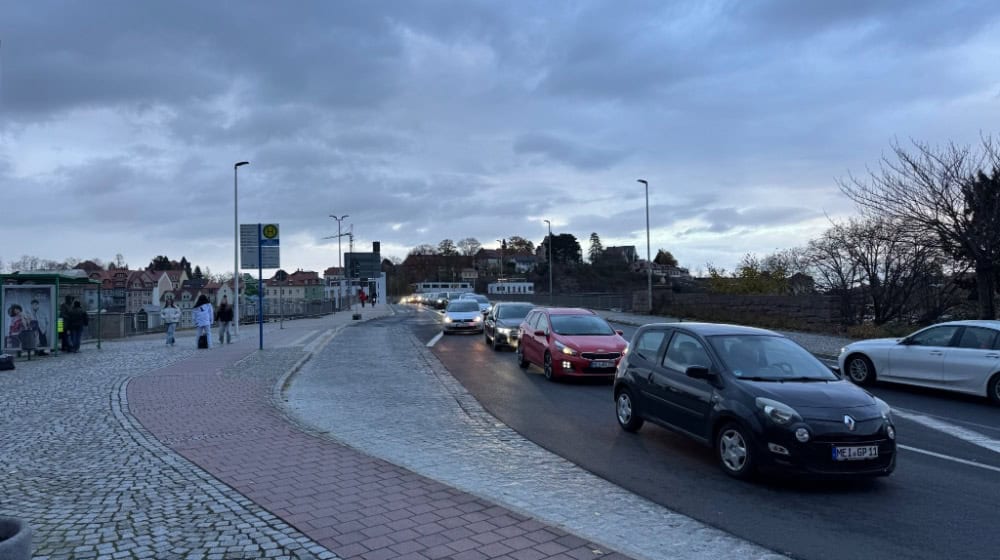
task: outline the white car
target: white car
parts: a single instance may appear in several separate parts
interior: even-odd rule
[[[842,372],[855,383],[865,385],[878,380],[935,388],[987,397],[995,403],[1000,404],[1000,320],[967,320],[942,323],[926,327],[902,339],[873,339],[852,343],[842,348],[838,360]]]
[[[483,317],[475,300],[463,299],[456,299],[448,304],[443,313],[443,331],[445,334],[457,332],[466,332],[483,333]]]
[[[485,315],[489,312],[492,307],[492,305],[487,297],[479,294],[471,293],[465,293],[459,298],[465,300],[473,300],[477,302],[479,306],[481,313]]]

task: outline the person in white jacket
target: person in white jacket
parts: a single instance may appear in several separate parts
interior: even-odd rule
[[[181,317],[181,310],[175,306],[172,298],[166,300],[165,306],[161,311],[161,317],[167,327],[166,338],[166,345],[170,346],[174,346],[175,342],[175,331]]]
[[[196,334],[198,338],[204,333],[208,339],[208,347],[211,348],[212,342],[211,326],[214,321],[214,313],[213,308],[207,296],[203,294],[197,299],[195,308],[192,311],[193,320],[197,329]]]

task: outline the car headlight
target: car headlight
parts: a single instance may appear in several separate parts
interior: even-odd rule
[[[503,327],[497,327],[496,331],[500,333],[506,335],[511,333],[512,329],[511,328]]]
[[[883,419],[889,422],[893,421],[892,420],[891,415],[891,408],[889,404],[883,400],[876,397],[875,399],[881,415]]]
[[[787,425],[797,420],[801,420],[801,416],[791,407],[785,404],[775,400],[757,397],[755,400],[756,405],[764,414],[768,418],[775,423],[782,426]]]
[[[451,323],[452,321],[452,319],[451,318],[446,316],[444,319],[444,322],[447,323]]]
[[[847,347],[842,347],[840,350],[840,355],[842,355],[847,351]]]
[[[573,356],[578,355],[578,352],[574,349],[568,346],[557,340],[555,343],[555,347],[562,353],[566,355]]]
[[[473,319],[474,322],[478,323],[482,321],[482,317],[480,316],[475,316]]]

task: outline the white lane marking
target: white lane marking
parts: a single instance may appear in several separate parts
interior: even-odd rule
[[[439,332],[436,336],[429,341],[426,345],[429,348],[434,346],[443,336],[443,332]]]
[[[996,440],[980,433],[931,417],[920,414],[900,411],[899,409],[893,409],[893,414],[901,418],[909,420],[978,446],[992,451],[996,453],[1000,453],[1000,440]]]
[[[892,411],[900,411],[912,414],[919,414],[944,421],[948,421],[963,425],[995,431],[1000,430],[1000,426],[994,425],[990,425],[962,420],[952,418],[940,415],[920,412],[905,408],[899,408],[893,407]]]
[[[998,472],[1000,472],[1000,467],[997,467],[955,457],[943,454],[899,444],[896,444],[898,448],[946,460],[951,461],[970,466]]]

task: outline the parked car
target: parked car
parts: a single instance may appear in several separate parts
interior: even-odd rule
[[[460,296],[460,299],[468,299],[478,302],[481,312],[485,315],[491,310],[492,305],[488,298],[483,295],[472,293],[465,293]]]
[[[530,311],[536,307],[534,304],[526,302],[497,302],[484,317],[484,334],[485,342],[497,351],[501,346],[508,346],[515,347],[518,343],[519,326]]]
[[[737,478],[749,478],[760,468],[834,476],[873,477],[890,475],[896,466],[896,434],[889,405],[841,377],[792,340],[768,330],[733,325],[702,323],[664,323],[641,326],[635,333],[626,355],[617,369],[613,392],[618,423],[623,430],[636,433],[647,420],[711,446],[724,473]]]
[[[541,367],[546,378],[552,381],[565,377],[612,377],[627,345],[621,331],[614,330],[607,321],[591,310],[578,308],[537,308],[529,312],[519,328],[519,341],[516,348],[519,367],[526,368],[533,363]]]
[[[839,354],[839,364],[846,376],[859,385],[867,385],[879,380],[940,389],[988,397],[995,403],[1000,404],[1000,320],[965,320],[936,324],[917,331],[901,339],[874,339],[855,342],[844,347]]]
[[[479,333],[483,332],[483,317],[479,309],[478,303],[473,300],[456,299],[448,304],[444,311],[443,322],[443,333],[464,332],[470,332]]]

